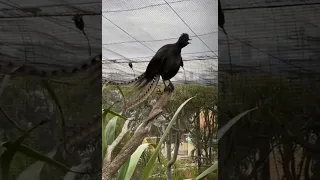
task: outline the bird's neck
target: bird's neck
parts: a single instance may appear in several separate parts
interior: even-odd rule
[[[182,49],[181,45],[177,44],[176,43],[177,46],[171,49],[172,56],[173,55],[179,55],[181,53],[181,49]]]
[[[182,49],[183,48],[186,46],[184,43],[178,41],[178,42],[175,43],[178,47]]]

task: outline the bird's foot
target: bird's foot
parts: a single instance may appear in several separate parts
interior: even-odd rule
[[[174,91],[174,87],[172,83],[169,83],[169,85],[165,87],[164,91],[166,91],[170,92],[170,93]]]

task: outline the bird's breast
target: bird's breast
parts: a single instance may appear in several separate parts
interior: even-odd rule
[[[164,80],[168,80],[175,76],[178,72],[180,67],[181,61],[181,56],[176,56],[178,57],[174,57],[166,59],[162,68],[162,72],[161,75]]]

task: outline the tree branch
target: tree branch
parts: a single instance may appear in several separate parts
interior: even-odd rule
[[[130,139],[124,146],[118,154],[111,162],[107,162],[105,161],[103,166],[102,173],[102,180],[111,180],[112,178],[121,167],[138,147],[149,132],[151,129],[152,123],[151,123],[153,119],[154,119],[163,112],[163,108],[166,104],[168,100],[170,97],[171,93],[167,91],[166,90],[157,102],[153,107],[149,114],[147,119],[145,119],[138,129],[137,129],[135,133]]]
[[[128,120],[126,120],[123,127],[121,132],[117,137],[112,143],[112,144],[108,146],[107,152],[106,159],[104,163],[105,164],[107,164],[111,162],[111,156],[114,149],[120,142],[128,131],[128,125],[130,121]]]

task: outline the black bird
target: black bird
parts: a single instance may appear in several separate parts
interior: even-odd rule
[[[85,34],[84,27],[85,25],[83,20],[82,15],[76,15],[74,16],[73,16],[72,20],[74,21],[75,25],[78,29],[82,31],[82,32],[86,38],[88,43],[89,53],[90,57],[91,55],[91,48],[89,40],[86,33]]]
[[[191,42],[187,42],[192,39],[190,39],[188,33],[182,33],[177,42],[172,44],[167,44],[163,46],[158,50],[149,63],[147,67],[146,71],[136,78],[128,82],[122,83],[111,83],[109,84],[122,85],[126,85],[134,83],[139,90],[147,87],[147,89],[134,104],[127,108],[128,109],[140,103],[146,99],[155,89],[158,83],[160,76],[161,76],[165,85],[165,81],[169,81],[169,85],[166,88],[167,90],[172,91],[175,89],[170,79],[174,77],[178,73],[180,66],[183,67],[183,63],[181,53],[181,49],[187,46]]]
[[[225,18],[224,13],[221,6],[220,0],[218,0],[218,25],[223,31],[226,36],[228,44],[228,48],[229,62],[229,71],[232,72],[232,64],[231,59],[230,48],[230,44],[229,40],[228,35],[224,27],[225,22]]]
[[[225,20],[224,13],[221,7],[221,5],[220,0],[218,0],[218,26],[223,30],[225,34],[227,34],[224,28]]]
[[[79,30],[84,31],[84,23],[83,19],[81,15],[75,15],[72,19],[74,22],[76,26]]]
[[[136,82],[139,88],[145,87],[158,75],[160,75],[164,81],[168,80],[169,82],[169,87],[173,89],[173,85],[170,80],[172,78],[177,74],[181,65],[183,68],[183,63],[181,55],[181,49],[191,43],[187,42],[190,40],[188,34],[184,33],[179,37],[179,38],[177,42],[173,44],[168,44],[163,46],[158,50],[149,63],[147,67],[146,71]]]

